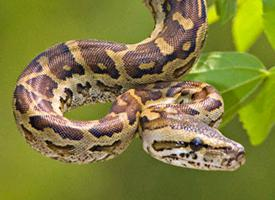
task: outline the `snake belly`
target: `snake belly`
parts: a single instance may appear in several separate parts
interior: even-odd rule
[[[222,98],[213,87],[205,83],[188,81],[182,82],[176,81],[190,70],[197,58],[205,40],[207,28],[206,0],[146,0],[145,3],[152,13],[155,20],[155,28],[148,38],[137,44],[122,44],[113,42],[94,40],[74,40],[55,45],[37,56],[26,68],[18,79],[14,93],[14,113],[17,125],[30,145],[45,156],[62,161],[81,164],[110,159],[124,152],[138,131],[143,141],[144,150],[157,159],[173,165],[198,169],[211,170],[234,170],[244,163],[244,150],[241,145],[225,137],[216,129],[220,123],[224,107]],[[103,103],[114,102],[110,111],[103,119],[90,121],[78,121],[65,118],[62,114],[69,110],[88,103]]]

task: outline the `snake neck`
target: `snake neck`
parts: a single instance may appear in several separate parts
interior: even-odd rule
[[[167,7],[166,5],[168,1],[166,0],[157,0],[159,1],[153,0],[144,0],[144,2],[145,4],[152,14],[154,19],[155,25],[153,32],[151,34],[150,38],[151,40],[157,38],[158,34],[160,33],[163,28],[163,23],[164,25],[165,18],[167,14],[164,10],[165,7]]]
[[[146,39],[139,43],[131,45],[128,45],[130,51],[126,53],[132,58],[129,67],[128,65],[127,60],[127,55],[122,59],[126,60],[125,66],[126,70],[129,68],[131,81],[139,84],[143,83],[139,79],[145,83],[143,78],[146,74],[150,75],[153,74],[158,75],[147,81],[147,83],[155,82],[156,78],[159,81],[172,81],[178,79],[190,70],[200,53],[205,41],[207,29],[207,25],[206,0],[145,0],[145,3],[150,10],[154,17],[155,27],[149,38]],[[142,56],[143,59],[138,59]]]
[[[174,21],[178,21],[180,25],[182,25],[186,32],[190,29],[196,29],[201,25],[206,23],[207,18],[206,5],[206,1],[204,0],[148,0],[144,0],[145,5],[148,7],[152,14],[154,19],[155,25],[154,29],[149,38],[145,39],[144,41],[154,40],[159,37],[163,37],[164,32],[169,30],[170,31],[176,31],[181,30],[181,27],[173,27],[168,25]],[[190,35],[190,39],[195,37],[198,35]],[[203,28],[207,31],[207,26]],[[200,35],[200,37],[205,37],[205,35]],[[204,40],[204,38],[201,39]]]

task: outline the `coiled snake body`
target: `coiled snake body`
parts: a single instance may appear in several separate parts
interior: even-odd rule
[[[42,53],[31,62],[18,79],[14,95],[14,113],[18,126],[29,144],[35,149],[47,156],[61,161],[77,163],[87,163],[110,159],[118,155],[126,149],[138,131],[143,142],[143,149],[157,159],[176,166],[207,170],[234,170],[244,163],[244,148],[239,144],[225,137],[216,129],[220,123],[223,112],[223,100],[217,91],[209,84],[190,81],[175,82],[190,69],[197,58],[205,40],[207,28],[206,5],[205,0],[146,0],[145,2],[153,14],[156,23],[155,28],[150,37],[139,43],[130,45],[94,40],[75,40],[56,45]],[[112,109],[103,119],[92,121],[74,121],[63,117],[63,113],[72,108],[89,103],[108,102],[113,101]]]

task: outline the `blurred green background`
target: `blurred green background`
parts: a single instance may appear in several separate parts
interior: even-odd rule
[[[240,142],[246,147],[247,155],[247,163],[236,172],[207,172],[191,170],[170,166],[153,159],[144,153],[139,139],[135,139],[126,152],[117,158],[111,161],[80,166],[76,165],[65,164],[43,157],[28,146],[18,131],[13,118],[11,105],[14,86],[17,78],[28,63],[39,53],[56,43],[72,39],[82,39],[93,38],[132,43],[138,42],[148,36],[153,26],[153,21],[150,14],[140,0],[54,0],[43,1],[39,0],[0,0],[0,65],[1,69],[0,86],[0,200],[23,199],[29,200],[58,199],[131,199],[185,199],[189,200],[196,199],[231,199],[275,200],[275,130],[272,131],[269,137],[261,146],[253,147],[249,144],[248,139],[241,127],[240,123],[235,119],[222,130],[225,135]],[[210,27],[207,44],[203,51],[234,51],[229,25],[225,26],[216,23]],[[95,119],[104,115],[109,108],[109,104],[85,107],[71,112],[67,116],[76,119]],[[264,37],[261,37],[249,52],[259,57],[268,66],[275,65],[275,55]]]

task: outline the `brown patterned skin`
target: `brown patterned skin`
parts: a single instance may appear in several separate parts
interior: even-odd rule
[[[94,40],[77,40],[65,42],[52,47],[39,55],[31,62],[19,77],[14,94],[14,114],[19,128],[30,145],[44,155],[64,162],[87,163],[113,158],[125,150],[138,131],[143,141],[143,148],[152,156],[162,161],[173,165],[198,169],[211,170],[234,170],[244,163],[244,148],[239,144],[222,136],[216,129],[220,123],[223,112],[223,100],[216,90],[208,84],[196,82],[173,82],[189,71],[199,54],[205,39],[207,28],[206,4],[204,0],[146,0],[145,3],[153,14],[156,23],[155,28],[150,37],[139,43],[130,45]],[[73,108],[89,103],[101,103],[110,101],[114,102],[110,111],[103,119],[92,121],[73,121],[64,117],[63,113]]]

